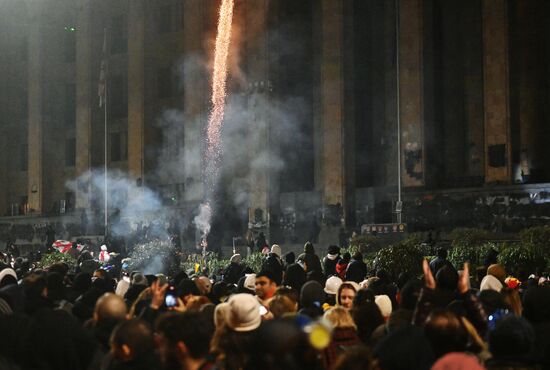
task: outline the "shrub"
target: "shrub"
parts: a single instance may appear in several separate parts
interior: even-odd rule
[[[383,248],[377,253],[376,258],[375,267],[378,269],[385,269],[395,280],[401,273],[405,272],[414,276],[422,274],[422,264],[423,256],[418,249],[410,246],[397,244],[396,245]]]
[[[507,245],[503,247],[498,256],[498,262],[503,265],[508,273],[509,274],[517,275],[519,271],[530,273],[535,272],[537,268],[542,268],[546,267],[546,261],[543,255],[537,251],[522,245]]]
[[[354,253],[358,251],[364,254],[371,252],[375,252],[379,250],[383,245],[381,239],[375,236],[371,235],[358,235],[350,240],[350,244],[346,251],[353,255]]]
[[[520,238],[522,245],[528,249],[535,255],[540,255],[546,258],[550,257],[550,226],[542,226],[540,227],[534,227],[522,230],[520,233]]]
[[[76,260],[68,254],[57,252],[59,251],[55,251],[51,253],[44,254],[38,264],[40,268],[46,269],[57,263],[66,263],[69,267],[69,271],[73,271],[76,266]]]
[[[449,250],[448,256],[448,260],[452,263],[454,267],[458,269],[462,269],[464,262],[469,262],[471,266],[471,269],[476,269],[475,268],[484,264],[484,260],[487,255],[491,249],[499,251],[501,248],[501,246],[492,242],[486,242],[481,245],[464,246],[460,247],[454,247]]]
[[[488,240],[489,240],[491,235],[486,231],[481,229],[469,228],[457,228],[452,231],[449,236],[452,241],[451,246],[453,248],[466,248],[477,247],[484,244]]]

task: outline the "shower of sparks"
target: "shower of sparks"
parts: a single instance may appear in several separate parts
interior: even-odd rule
[[[222,155],[221,134],[225,110],[226,88],[228,69],[227,65],[231,38],[233,10],[234,6],[234,0],[223,0],[220,8],[214,59],[214,68],[212,80],[212,98],[211,96],[212,107],[208,122],[207,132],[206,165],[205,174],[207,198],[205,203],[201,206],[211,209],[213,201],[213,195],[218,178]],[[210,217],[207,221],[208,227],[201,229],[205,240],[210,228]]]

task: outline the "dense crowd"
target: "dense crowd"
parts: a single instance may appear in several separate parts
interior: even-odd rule
[[[325,256],[319,257],[312,243],[307,242],[301,255],[283,254],[280,246],[274,244],[266,254],[260,271],[252,271],[236,253],[220,274],[205,276],[199,272],[181,271],[170,276],[129,271],[126,265],[108,269],[98,261],[80,256],[75,272],[61,262],[40,270],[21,257],[0,265],[0,369],[188,369],[263,369],[378,369],[382,370],[465,369],[550,369],[550,284],[542,273],[523,277],[510,277],[500,265],[489,259],[486,266],[471,272],[467,263],[457,269],[446,259],[446,250],[440,249],[435,259],[423,262],[423,276],[391,276],[384,270],[368,270],[361,254],[340,253],[340,247],[330,245]]]

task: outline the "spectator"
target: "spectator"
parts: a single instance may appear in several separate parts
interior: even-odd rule
[[[337,263],[336,268],[336,272],[338,275],[342,280],[346,280],[346,271],[351,259],[351,256],[349,252],[345,252],[342,257]]]
[[[355,297],[357,291],[355,286],[349,282],[343,282],[339,287],[337,291],[336,302],[336,306],[340,306],[348,310],[351,310],[353,306],[353,301]]]
[[[328,249],[327,254],[323,259],[323,269],[325,276],[327,279],[332,276],[336,274],[336,266],[340,258],[340,248],[334,245],[330,245]]]
[[[353,256],[353,258],[349,264],[347,268],[346,275],[346,281],[353,281],[359,283],[364,280],[367,273],[367,266],[363,261],[363,257],[360,252],[356,252]]]
[[[267,270],[263,270],[256,274],[255,285],[255,292],[259,303],[267,309],[271,300],[275,294],[277,288],[277,284],[271,272]]]
[[[244,275],[244,269],[241,263],[241,259],[242,259],[240,254],[234,254],[230,260],[230,264],[226,267],[222,273],[223,281],[229,284],[237,284],[238,280]]]
[[[332,325],[333,329],[331,336],[331,341],[328,347],[323,350],[323,361],[326,369],[330,369],[334,364],[339,355],[348,349],[360,344],[360,340],[357,334],[356,325],[348,310],[342,307],[334,307],[325,312],[324,317]]]
[[[146,322],[136,319],[122,322],[115,327],[110,339],[110,356],[112,359],[108,370],[153,370],[159,368],[155,355],[155,345],[152,331]]]
[[[430,271],[431,269],[433,275],[435,276],[441,267],[445,266],[449,266],[449,264],[452,268],[452,264],[447,260],[447,250],[444,248],[438,248],[437,252],[437,256],[430,262]]]
[[[276,284],[279,285],[282,283],[283,275],[283,264],[281,260],[281,256],[282,252],[280,246],[276,244],[274,244],[271,249],[271,252],[267,256],[262,265],[262,270],[270,272]]]

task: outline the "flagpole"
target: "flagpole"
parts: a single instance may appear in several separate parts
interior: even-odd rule
[[[106,238],[108,230],[108,180],[108,114],[108,69],[107,52],[108,54],[107,45],[107,27],[104,30],[104,54],[103,58],[105,59],[105,78],[104,85],[105,83],[104,98],[104,237]]]

